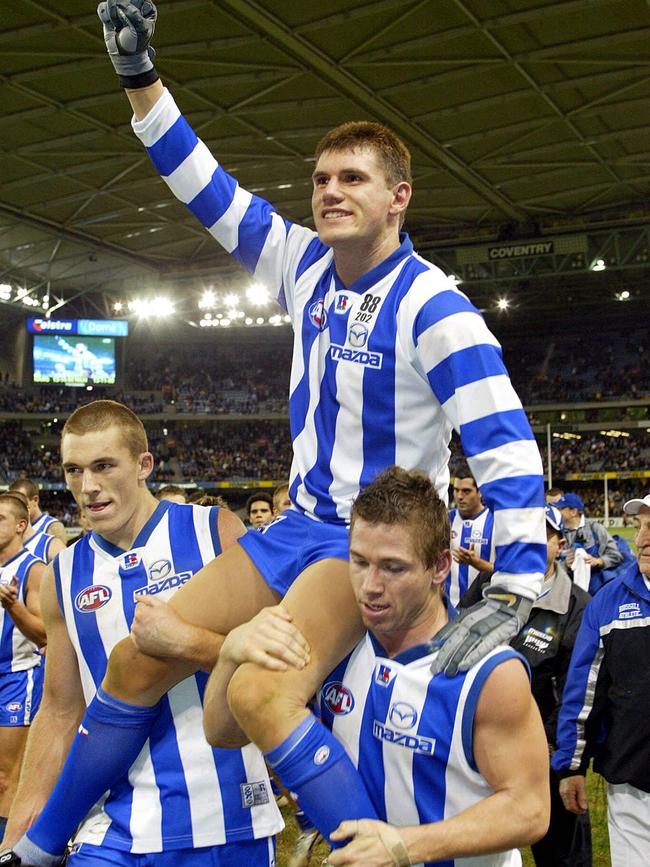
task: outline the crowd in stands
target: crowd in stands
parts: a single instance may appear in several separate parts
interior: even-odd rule
[[[157,461],[154,482],[236,482],[287,478],[291,461],[291,444],[287,421],[264,418],[227,422],[181,423],[172,419],[190,415],[261,416],[286,415],[291,343],[288,331],[269,339],[221,342],[206,352],[200,345],[163,348],[133,342],[120,387],[68,388],[58,385],[18,387],[7,375],[0,377],[0,416],[12,413],[45,413],[53,419],[91,401],[105,396],[124,402],[144,418]],[[606,340],[583,340],[570,333],[548,339],[503,335],[504,357],[515,386],[525,404],[631,399],[650,396],[650,366],[643,364],[645,331],[629,329]],[[552,464],[554,484],[573,473],[650,469],[650,439],[643,429],[618,438],[583,432],[580,439],[553,439]],[[23,420],[0,419],[0,484],[5,484],[22,475],[44,482],[62,482],[58,450],[59,423],[48,422],[40,433],[25,426]],[[609,487],[609,515],[620,515],[623,501],[648,487],[643,480],[611,480]],[[599,517],[605,513],[602,482],[579,488],[589,515]],[[453,440],[451,466],[463,457],[458,443]],[[540,451],[546,468],[546,441],[540,438]],[[161,415],[169,421],[147,421],[146,415]]]
[[[565,334],[551,338],[537,339],[528,334],[523,337],[502,337],[504,358],[514,385],[524,404],[600,401],[647,398],[650,394],[650,369],[646,362],[647,331],[643,329],[634,330],[628,328],[624,331],[608,333],[604,339],[589,339],[568,329]]]
[[[261,420],[256,421],[187,423],[163,429],[160,422],[146,422],[151,450],[157,460],[152,482],[215,483],[228,481],[234,483],[288,478],[292,452],[287,421]],[[650,469],[650,439],[646,433],[640,434],[616,439],[596,434],[584,434],[580,440],[553,440],[553,483],[561,486],[567,473]],[[19,420],[0,420],[0,484],[7,484],[22,475],[41,482],[62,482],[58,444],[61,423],[51,428],[46,426],[46,434],[27,430]],[[649,486],[644,479],[616,479],[609,482],[609,516],[621,516],[623,501],[641,494]],[[589,517],[604,517],[604,483],[596,481],[587,485],[580,483],[579,488]],[[451,474],[464,459],[458,438],[452,438]],[[572,480],[563,485],[568,489],[576,490],[576,481]],[[546,446],[541,442],[541,452],[546,467]]]
[[[69,412],[81,403],[100,397],[111,397],[126,403],[139,413],[192,414],[286,414],[291,347],[288,329],[285,336],[241,343],[231,339],[223,343],[175,346],[173,351],[134,342],[130,347],[121,387],[95,387],[91,392],[54,385],[20,387],[0,380],[0,412]],[[650,396],[650,366],[644,363],[646,334],[628,329],[624,334],[611,333],[606,340],[584,340],[571,333],[553,337],[501,336],[505,360],[516,389],[524,404],[580,402],[645,398]]]

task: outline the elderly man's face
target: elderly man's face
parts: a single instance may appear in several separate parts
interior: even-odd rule
[[[640,570],[645,576],[650,576],[650,508],[644,505],[635,517],[635,522],[637,529],[635,540],[637,551],[637,558]]]

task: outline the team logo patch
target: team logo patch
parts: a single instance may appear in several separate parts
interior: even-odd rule
[[[351,346],[358,348],[364,347],[367,341],[369,332],[367,327],[361,323],[354,323],[349,327],[348,340]]]
[[[393,678],[394,674],[390,667],[380,662],[375,674],[375,682],[384,686],[388,686]]]
[[[126,570],[132,569],[138,566],[140,563],[141,558],[139,554],[135,552],[130,552],[123,556],[123,568]]]
[[[327,321],[327,313],[322,299],[311,305],[309,309],[309,316],[312,322],[321,332],[326,327]]]
[[[15,713],[19,712],[22,708],[22,704],[19,702],[11,702],[6,705],[6,711],[9,713]]]
[[[74,604],[76,609],[83,613],[92,613],[107,604],[110,600],[112,596],[112,592],[110,588],[104,585],[92,585],[79,592],[75,598]]]
[[[165,559],[162,559],[155,562],[149,569],[149,576],[154,581],[165,578],[169,575],[172,570],[172,565],[170,561]]]
[[[415,708],[410,704],[403,702],[396,702],[391,707],[389,713],[389,720],[395,726],[400,729],[410,729],[414,727],[418,719],[418,714]]]
[[[555,635],[552,629],[543,632],[529,625],[524,628],[519,635],[524,638],[523,646],[531,649],[542,654],[544,654],[555,637]]]
[[[347,311],[349,304],[349,297],[345,294],[341,293],[336,297],[335,310],[335,314],[343,314]]]
[[[348,714],[353,710],[355,703],[353,695],[349,689],[340,682],[329,682],[323,689],[323,695],[326,706],[334,715],[344,715]]]
[[[318,766],[322,765],[326,762],[329,757],[330,753],[330,749],[327,745],[323,745],[318,749],[314,755],[313,760],[314,764]]]
[[[624,604],[619,606],[619,613],[618,615],[619,619],[630,619],[643,616],[638,602]]]
[[[263,781],[240,784],[241,800],[242,808],[249,809],[255,806],[263,805],[269,803],[270,799],[267,784]]]

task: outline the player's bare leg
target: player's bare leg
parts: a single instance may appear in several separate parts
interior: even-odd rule
[[[310,646],[310,662],[303,670],[291,669],[281,672],[272,672],[251,664],[242,665],[233,677],[229,690],[229,703],[238,722],[249,738],[265,751],[273,749],[287,737],[308,715],[306,705],[319,689],[325,677],[357,643],[364,631],[350,583],[347,560],[327,559],[314,564],[302,573],[282,601],[293,617],[293,622],[304,636]]]
[[[299,804],[320,832],[331,840],[331,834],[345,818],[377,818],[376,810],[354,766],[340,743],[306,708],[306,704],[317,691],[326,677],[357,643],[364,631],[349,579],[347,561],[327,558],[306,569],[292,585],[283,602],[310,646],[310,663],[303,669],[288,669],[282,672],[268,671],[252,664],[241,665],[232,677],[228,692],[230,708],[241,729],[265,752],[267,761],[288,789],[297,793]]]
[[[224,636],[233,628],[249,620],[263,607],[276,604],[280,598],[267,584],[244,550],[236,544],[199,571],[175,593],[169,603],[179,616],[188,622]],[[152,706],[172,687],[196,670],[196,666],[176,659],[152,657],[138,650],[131,639],[124,639],[112,650],[102,688],[110,695],[129,704]]]
[[[0,730],[0,818],[7,817],[16,791],[24,750],[29,729],[27,726],[2,726]]]

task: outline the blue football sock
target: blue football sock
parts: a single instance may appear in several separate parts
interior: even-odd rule
[[[88,707],[58,780],[42,812],[26,835],[27,839],[46,853],[61,854],[80,823],[97,800],[128,771],[142,749],[160,709],[159,704],[149,707],[131,705],[114,698],[99,688],[95,697]],[[20,854],[18,844],[15,851]]]
[[[278,747],[265,754],[266,760],[289,790],[297,793],[300,806],[322,834],[329,840],[330,835],[344,819],[379,818],[360,776],[339,741],[310,714]]]
[[[7,821],[7,817],[1,816],[0,817],[0,842],[4,836],[4,832],[5,832]]]

